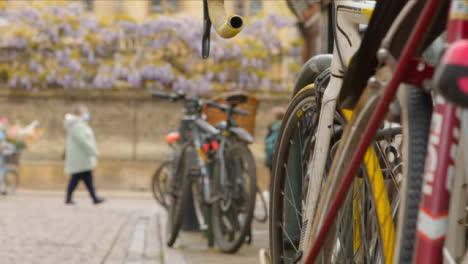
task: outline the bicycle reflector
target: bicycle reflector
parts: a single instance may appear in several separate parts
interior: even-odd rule
[[[168,133],[166,137],[166,141],[168,144],[172,144],[178,142],[180,140],[180,136],[179,132],[172,132]]]
[[[205,153],[208,153],[210,150],[210,145],[208,143],[204,143],[203,145],[203,149]]]
[[[211,141],[211,148],[215,151],[217,151],[219,149],[219,145],[217,141],[216,140],[212,140],[214,141]]]
[[[437,69],[434,78],[434,82],[436,87],[441,93],[445,97],[450,101],[463,107],[468,107],[468,40],[459,40],[450,46],[443,57],[440,65]]]

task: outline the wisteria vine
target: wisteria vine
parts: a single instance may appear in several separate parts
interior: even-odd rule
[[[211,58],[206,61],[201,59],[202,22],[184,14],[156,16],[139,23],[123,16],[116,16],[106,21],[86,12],[82,4],[74,3],[65,5],[39,8],[29,7],[2,11],[10,26],[0,39],[0,82],[13,89],[22,89],[31,91],[57,88],[66,89],[106,89],[139,88],[184,90],[194,93],[202,93],[214,90],[239,89],[254,90],[284,90],[284,82],[280,80],[275,72],[285,72],[298,70],[300,42],[294,24],[294,19],[273,15],[251,19],[243,32],[236,39],[224,40],[212,33]],[[284,57],[297,59],[289,59],[288,65],[284,64]]]

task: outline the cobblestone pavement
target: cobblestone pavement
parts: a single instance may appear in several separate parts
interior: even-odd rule
[[[93,206],[90,199],[85,193],[78,193],[75,198],[77,204],[73,206],[65,206],[63,202],[63,194],[58,192],[34,192],[20,191],[18,195],[0,198],[0,264],[54,264],[58,263],[103,264],[183,264],[240,263],[245,264],[258,263],[258,249],[267,245],[267,228],[265,224],[254,227],[254,245],[244,246],[238,254],[234,255],[219,254],[215,249],[206,249],[206,242],[199,233],[183,232],[176,249],[169,249],[164,246],[164,230],[165,214],[163,209],[157,205],[149,194],[103,193],[107,200],[103,205]]]

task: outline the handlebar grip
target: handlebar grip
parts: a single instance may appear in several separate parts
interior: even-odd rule
[[[174,101],[177,100],[177,96],[176,95],[162,92],[152,92],[152,98],[159,99],[166,99]]]
[[[221,37],[226,38],[231,38],[238,34],[242,30],[243,26],[243,19],[241,16],[232,14],[228,16],[226,13],[224,5],[224,0],[208,0],[207,2],[209,13],[210,18],[213,25],[216,31]]]

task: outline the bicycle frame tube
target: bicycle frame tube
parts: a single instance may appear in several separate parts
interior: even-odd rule
[[[200,165],[200,170],[203,183],[203,198],[206,202],[207,201],[211,198],[210,177],[208,174],[207,164],[205,160],[206,158],[205,154],[202,149],[201,139],[201,135],[198,127],[194,122],[193,124],[193,131],[192,129],[195,150],[197,151],[197,155],[196,155],[198,163],[199,167]]]
[[[423,186],[422,191],[423,195],[418,219],[416,244],[414,260],[415,263],[441,263],[443,258],[442,253],[448,220],[448,213],[451,187],[453,180],[454,168],[458,145],[460,123],[457,114],[457,108],[445,100],[441,96],[437,96],[436,101],[435,109],[433,113],[425,170]]]
[[[336,21],[342,32],[347,33],[338,33],[336,37],[338,41],[335,45],[331,69],[331,76],[330,81],[323,95],[318,127],[316,134],[316,138],[321,138],[316,143],[312,157],[307,169],[307,173],[310,177],[306,200],[306,204],[313,205],[317,204],[319,191],[321,187],[313,184],[323,178],[327,160],[330,141],[332,134],[332,128],[336,107],[336,100],[339,94],[342,85],[343,71],[337,50],[340,49],[345,64],[353,55],[359,46],[361,39],[358,29],[360,24],[367,24],[374,6],[374,1],[363,1],[359,2],[346,0],[347,1],[339,1],[339,3],[335,8],[338,15]],[[308,206],[305,211],[302,230],[307,232],[300,236],[306,238],[311,237],[309,225],[312,225],[312,220],[315,211],[315,207]],[[309,239],[301,239],[300,244],[300,249],[305,250],[309,248]]]
[[[460,132],[460,118],[463,110],[458,108],[439,96],[436,99],[436,105],[433,113],[425,171],[423,186],[423,195],[418,218],[415,255],[412,263],[425,263],[430,264],[443,262],[443,248],[447,229],[451,190],[455,170],[454,166],[459,142]],[[468,1],[464,0],[462,1],[452,1],[447,29],[447,43],[451,44],[456,41],[462,39],[468,39]]]
[[[312,264],[315,260],[319,252],[328,232],[345,197],[354,178],[356,170],[360,165],[366,151],[374,137],[376,132],[388,109],[388,107],[404,77],[404,73],[408,70],[410,61],[414,55],[425,32],[441,0],[428,0],[423,11],[422,15],[419,19],[403,51],[398,64],[394,72],[392,79],[384,91],[382,96],[379,100],[377,107],[371,118],[368,126],[356,151],[353,156],[351,164],[346,171],[343,180],[340,184],[338,191],[334,197],[329,209],[326,214],[323,225],[321,226],[306,260],[306,264]]]

